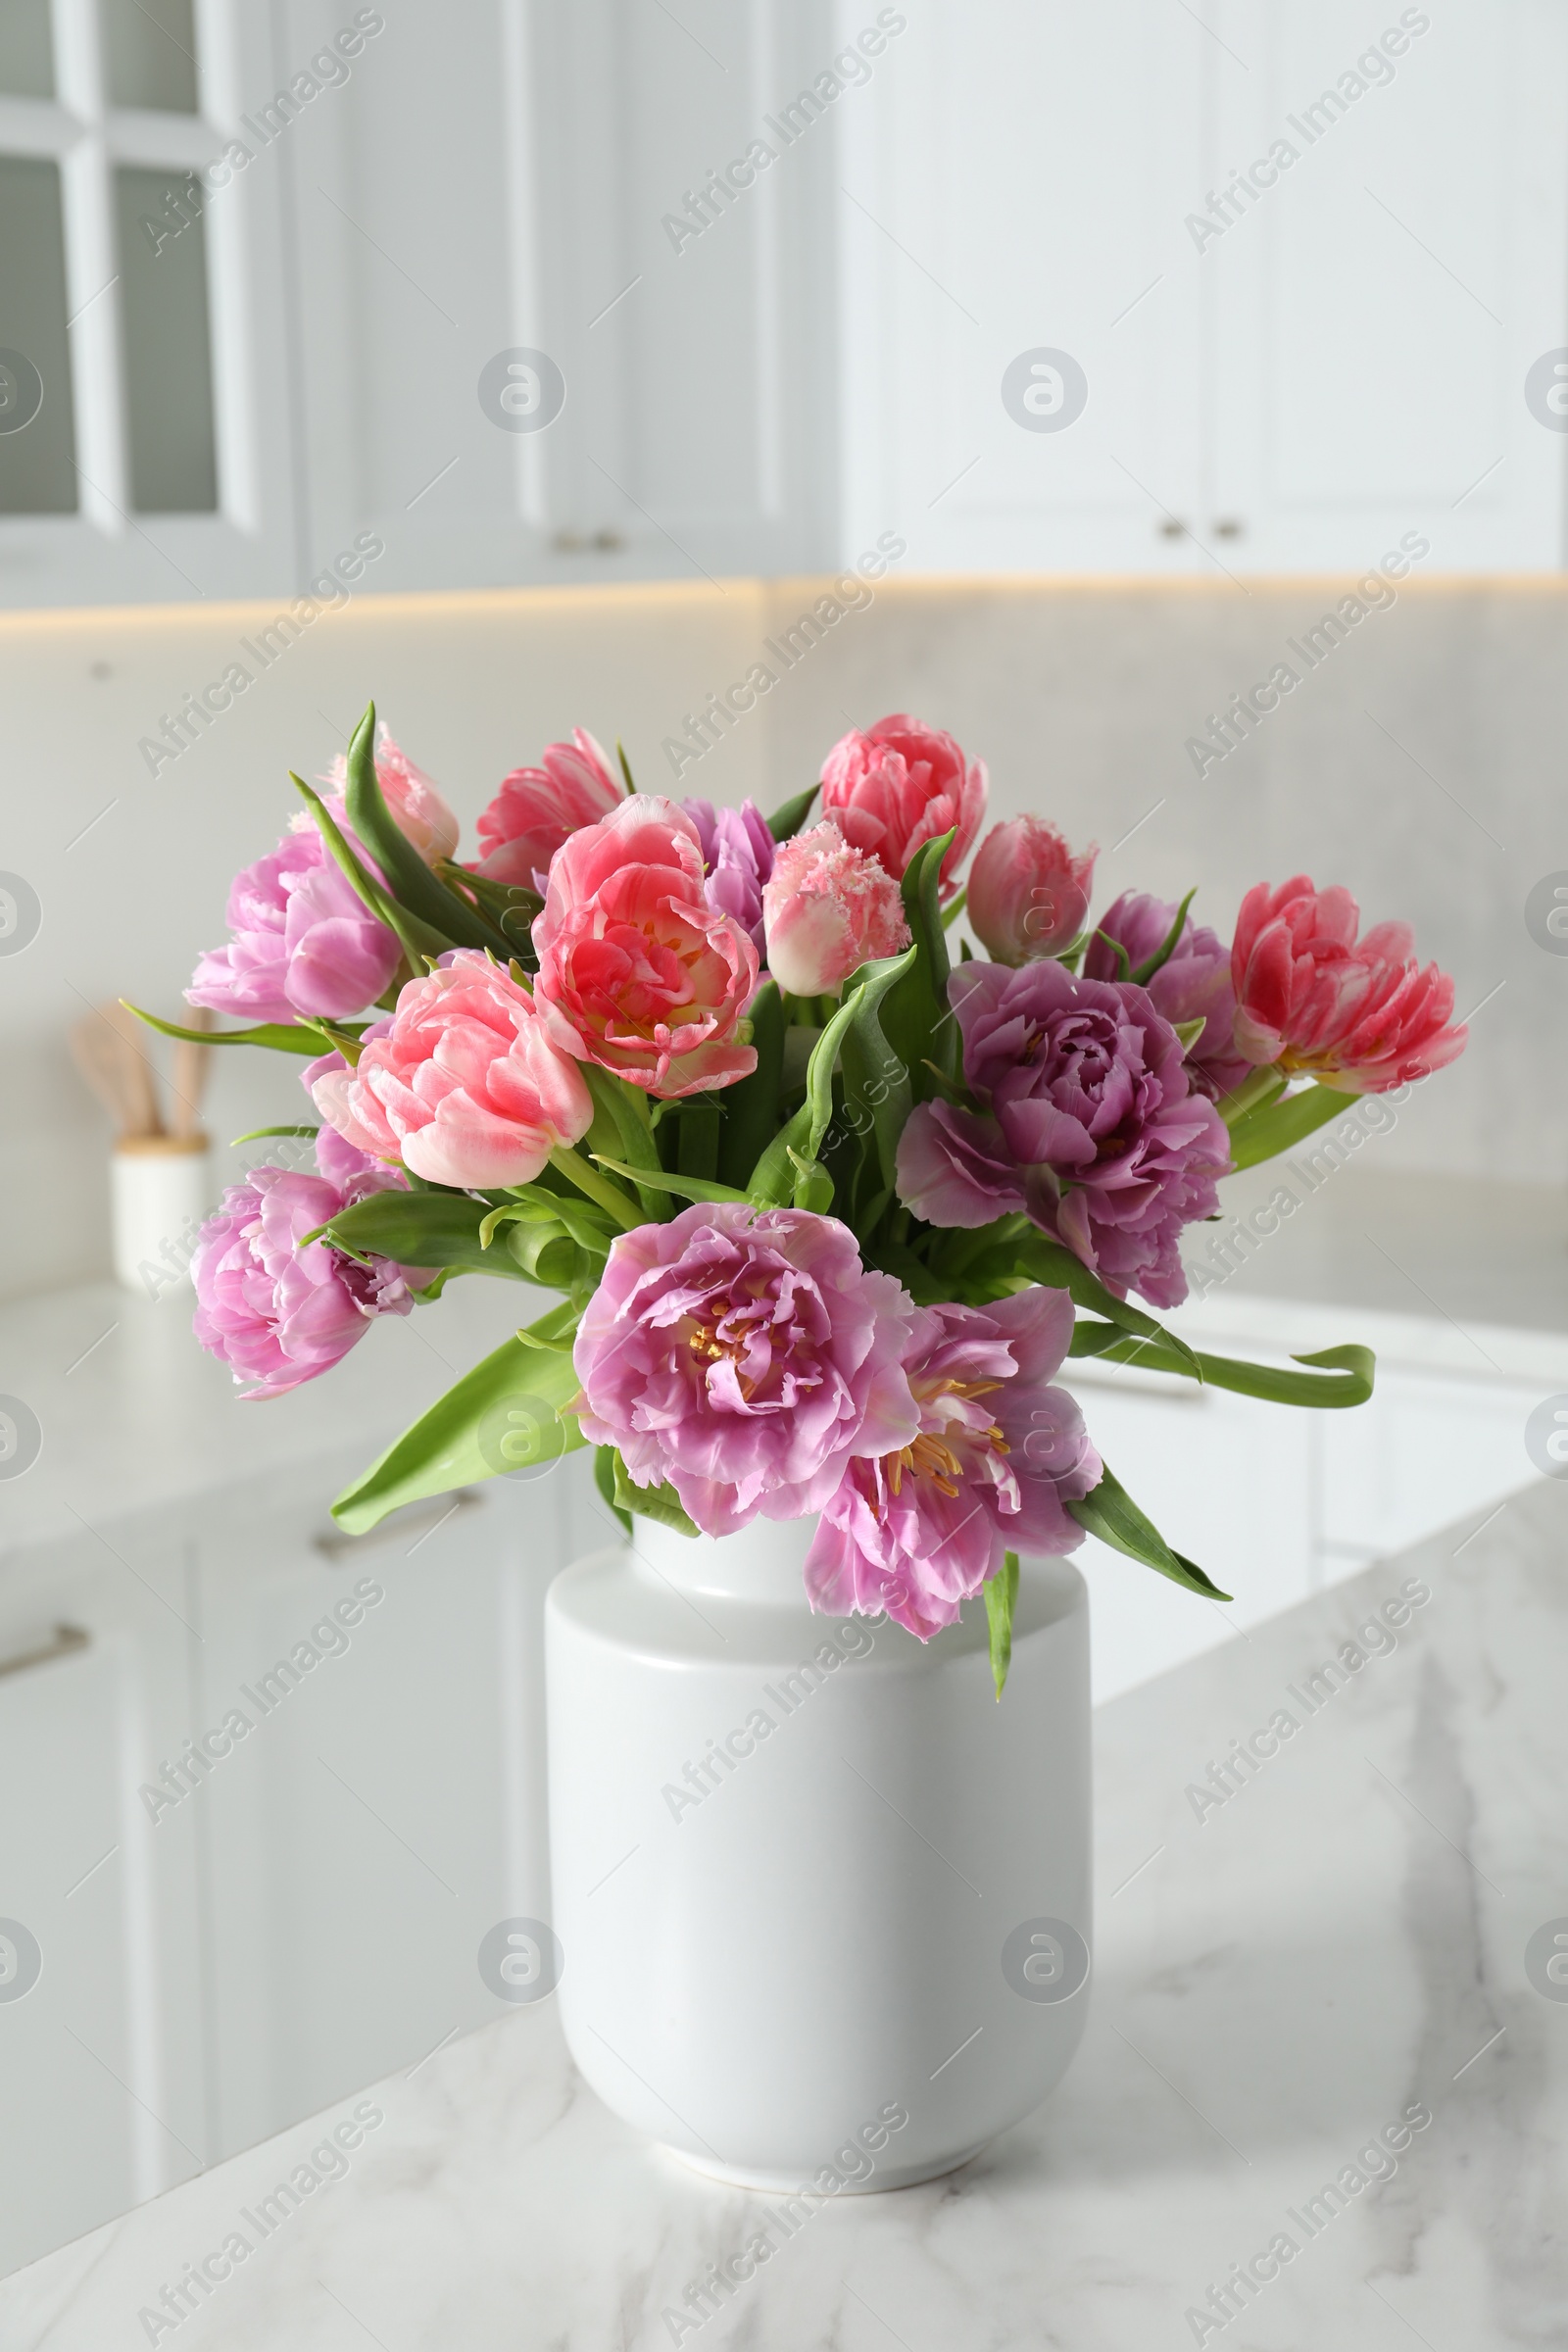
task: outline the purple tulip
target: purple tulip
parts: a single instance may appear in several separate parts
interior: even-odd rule
[[[384,994],[402,954],[396,936],[368,911],[314,827],[288,833],[274,852],[240,871],[230,888],[226,914],[232,938],[227,946],[201,956],[186,1001],[256,1022],[292,1022],[299,1014],[342,1018],[360,1013]]]
[[[629,1476],[639,1486],[672,1485],[692,1521],[710,1536],[733,1533],[755,1516],[791,1520],[823,1508],[853,1456],[883,1454],[914,1441],[920,1422],[901,1361],[916,1310],[893,1276],[864,1268],[854,1234],[834,1218],[789,1207],[760,1211],[738,1202],[693,1205],[666,1223],[650,1223],[614,1240],[602,1281],[584,1312],[572,1351],[583,1391],[578,1423],[590,1442],[617,1446]]]
[[[920,1431],[910,1444],[878,1459],[854,1459],[824,1509],[806,1563],[806,1583],[813,1607],[828,1613],[888,1614],[923,1641],[958,1618],[961,1604],[1002,1567],[1005,1551],[1060,1555],[1080,1544],[1083,1532],[1064,1507],[1096,1487],[1102,1468],[1072,1396],[1049,1383],[1065,1356],[1074,1322],[1071,1299],[1063,1291],[1032,1288],[981,1309],[945,1301],[922,1311],[903,1365],[920,1414]]]
[[[1148,983],[1148,992],[1157,1011],[1174,1026],[1203,1017],[1205,1026],[1187,1054],[1188,1076],[1199,1091],[1216,1101],[1244,1081],[1252,1066],[1235,1052],[1233,1034],[1236,1004],[1231,976],[1231,952],[1208,927],[1195,924],[1189,915],[1174,953]],[[1176,906],[1144,894],[1127,893],[1117,900],[1101,920],[1085,954],[1083,971],[1088,979],[1114,980],[1119,965],[1109,941],[1120,942],[1134,969],[1159,950],[1176,917]]]
[[[962,1032],[965,1078],[985,1116],[941,1102],[919,1105],[899,1142],[899,1196],[919,1215],[939,1226],[978,1227],[1018,1208],[1072,1250],[1119,1297],[1134,1288],[1157,1306],[1175,1306],[1187,1294],[1178,1247],[1182,1227],[1217,1208],[1216,1179],[1230,1165],[1227,1131],[1209,1101],[1190,1086],[1180,1040],[1141,987],[1077,977],[1050,958],[1014,970],[976,961],[952,972],[948,990]]]
[[[280,1395],[328,1369],[353,1348],[380,1313],[408,1313],[414,1302],[409,1280],[427,1281],[426,1269],[406,1268],[380,1256],[362,1263],[320,1240],[302,1247],[302,1238],[366,1194],[402,1183],[390,1168],[350,1174],[344,1184],[317,1175],[265,1165],[251,1170],[247,1182],[228,1188],[217,1212],[205,1224],[191,1267],[198,1300],[193,1329],[202,1346],[229,1365],[237,1382],[251,1381],[246,1399]]]
[[[730,915],[748,931],[760,956],[764,953],[762,888],[771,875],[776,844],[763,817],[749,798],[738,810],[690,798],[679,805],[697,828],[702,848],[706,896],[712,910]]]

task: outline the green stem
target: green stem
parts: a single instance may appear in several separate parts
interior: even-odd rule
[[[944,929],[951,928],[962,913],[966,905],[967,889],[966,884],[958,891],[941,916]]]
[[[563,1146],[551,1151],[549,1162],[586,1197],[608,1211],[623,1231],[632,1232],[648,1221],[641,1211],[616,1185],[583,1159],[571,1148]]]
[[[1255,1069],[1218,1103],[1217,1107],[1228,1128],[1233,1127],[1248,1112],[1284,1090],[1287,1080],[1275,1065],[1264,1065]]]

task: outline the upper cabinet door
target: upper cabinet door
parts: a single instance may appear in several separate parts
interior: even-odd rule
[[[1200,327],[1182,218],[1202,171],[1202,97],[1209,37],[1192,15],[1164,0],[1123,0],[1113,9],[997,0],[981,9],[882,10],[873,22],[898,26],[866,84],[841,102],[846,551],[891,527],[907,539],[913,568],[1181,570],[1201,563],[1186,533],[1197,516]]]
[[[1565,288],[1568,255],[1568,19],[1553,0],[1386,7],[1373,17],[1351,0],[1321,0],[1309,10],[1282,9],[1265,0],[1224,0],[1205,14],[1223,39],[1209,59],[1214,135],[1209,167],[1193,198],[1189,274],[1203,282],[1216,333],[1204,408],[1204,530],[1228,527],[1230,563],[1255,569],[1365,568],[1408,532],[1430,541],[1429,569],[1558,568],[1563,557],[1562,466],[1568,416]]]
[[[208,599],[286,590],[295,564],[277,178],[247,115],[271,92],[270,46],[262,15],[221,0],[8,0],[0,32],[0,602],[11,605]]]
[[[779,571],[829,562],[835,539],[832,170],[832,108],[813,91],[833,53],[829,8],[690,0],[678,12],[583,0],[566,9],[513,0],[473,0],[461,19],[423,29],[392,11],[351,79],[291,132],[318,564],[367,526],[385,543],[368,583],[378,589]],[[290,40],[306,51],[330,13],[314,0],[287,0]]]

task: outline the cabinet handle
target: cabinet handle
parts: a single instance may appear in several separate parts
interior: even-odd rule
[[[37,1646],[0,1657],[0,1677],[20,1673],[80,1650],[89,1645],[91,1638],[87,1631],[67,1623],[57,1623],[49,1639]]]
[[[399,1534],[420,1532],[428,1534],[456,1512],[480,1506],[485,1498],[478,1491],[470,1488],[458,1490],[449,1496],[438,1498],[430,1507],[416,1514],[392,1517],[359,1537],[335,1529],[318,1533],[313,1539],[314,1547],[328,1559],[335,1559],[386,1541]]]

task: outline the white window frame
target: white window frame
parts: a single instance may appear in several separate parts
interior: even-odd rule
[[[292,423],[279,369],[270,402],[261,378],[261,356],[287,350],[278,174],[253,164],[207,199],[205,213],[218,506],[213,514],[144,514],[132,511],[114,187],[114,171],[122,165],[199,172],[240,136],[240,115],[271,94],[270,11],[235,0],[196,0],[198,114],[110,106],[99,0],[50,0],[57,97],[48,100],[0,95],[0,154],[53,159],[61,173],[78,509],[74,514],[0,515],[0,603],[22,606],[172,601],[289,592],[298,567],[298,527],[291,485]]]

